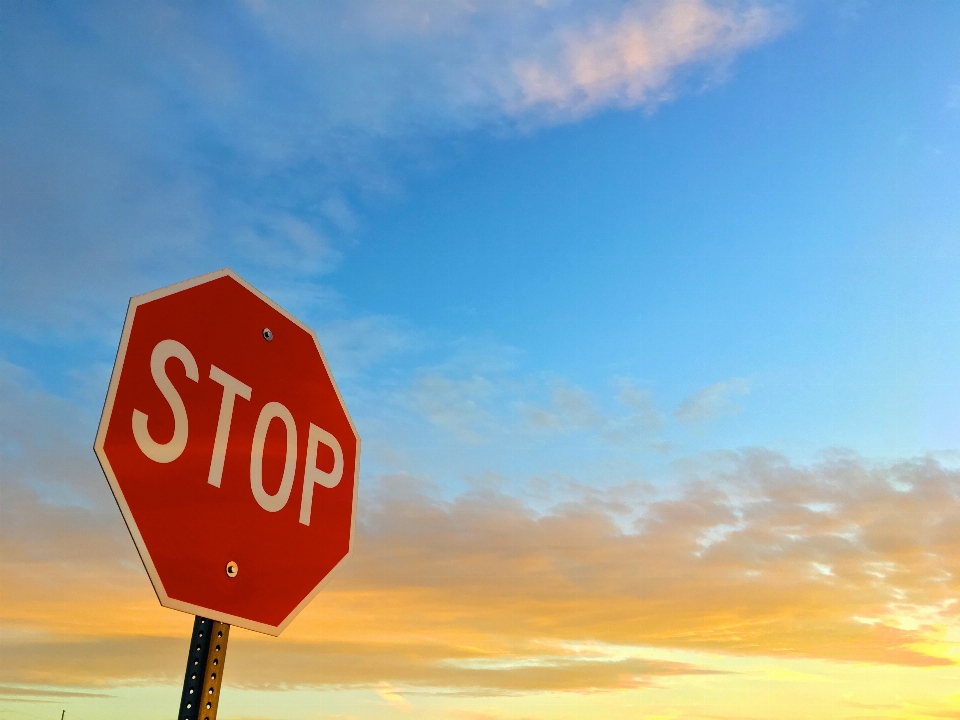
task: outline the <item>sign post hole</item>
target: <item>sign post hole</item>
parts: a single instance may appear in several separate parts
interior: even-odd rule
[[[230,626],[224,623],[196,615],[192,633],[179,712],[177,720],[216,720]]]

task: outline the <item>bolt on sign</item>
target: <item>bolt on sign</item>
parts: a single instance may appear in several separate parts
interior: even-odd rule
[[[197,615],[186,680],[202,680],[209,652],[197,655],[201,646],[225,653],[229,624],[277,636],[319,591],[324,581],[352,548],[358,485],[360,440],[313,331],[226,268],[131,299],[94,448],[162,606]],[[191,706],[179,718],[216,718],[216,703],[192,697],[208,691],[206,687],[188,688],[185,681],[183,702]],[[217,657],[216,681],[207,695],[218,695],[223,659]]]

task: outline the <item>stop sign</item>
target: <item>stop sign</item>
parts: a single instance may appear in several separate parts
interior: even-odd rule
[[[360,442],[314,332],[229,270],[224,269],[131,299],[94,448],[162,605],[277,636],[318,592],[323,581],[351,550],[357,497]]]

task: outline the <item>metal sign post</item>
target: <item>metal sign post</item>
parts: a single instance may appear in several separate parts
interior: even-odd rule
[[[230,625],[196,615],[189,651],[178,720],[216,720]]]

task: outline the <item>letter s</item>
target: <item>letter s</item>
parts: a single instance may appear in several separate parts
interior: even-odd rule
[[[148,415],[136,409],[133,410],[132,421],[133,434],[138,446],[147,457],[158,463],[168,463],[177,459],[182,453],[186,445],[188,434],[188,420],[186,410],[181,397],[165,372],[165,362],[173,356],[182,362],[187,377],[195,382],[199,380],[198,366],[190,351],[182,344],[169,338],[158,343],[152,352],[150,364],[153,380],[171,408],[174,419],[174,432],[172,438],[166,443],[161,444],[154,441],[147,429]]]

